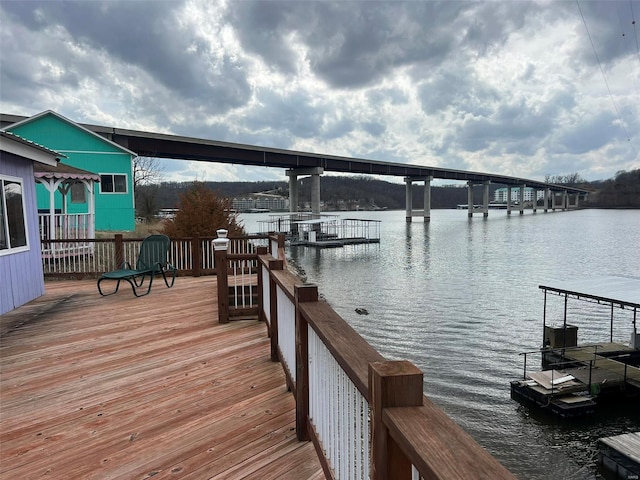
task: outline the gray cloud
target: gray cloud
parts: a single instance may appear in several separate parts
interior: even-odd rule
[[[580,166],[586,179],[592,171],[628,169],[638,164],[640,113],[639,54],[630,20],[631,5],[639,16],[640,4],[635,1],[579,1],[582,12],[608,82],[606,86],[576,2],[514,1],[410,1],[342,2],[266,1],[219,2],[196,0],[174,1],[0,1],[0,109],[6,113],[31,114],[52,108],[75,120],[245,143],[405,162],[478,169],[517,169],[519,174],[566,174],[566,166]],[[224,175],[236,175],[236,168],[225,170]]]
[[[558,145],[563,153],[582,154],[598,149],[608,143],[612,137],[621,137],[619,128],[614,125],[615,117],[609,112],[602,112],[598,114],[587,118],[582,118],[579,123],[567,129],[560,134],[557,139]]]
[[[226,54],[217,57],[203,40],[187,30],[179,28],[175,12],[182,6],[182,2],[109,1],[105,2],[87,1],[67,2],[45,1],[28,1],[24,2],[3,2],[2,7],[12,20],[49,38],[51,47],[60,52],[54,58],[77,58],[74,52],[79,48],[92,50],[144,70],[152,79],[183,98],[198,103],[203,102],[213,108],[224,110],[244,104],[250,95],[245,73],[246,65]],[[77,76],[94,76],[100,64],[90,65],[90,58],[82,64],[73,63]],[[54,36],[58,28],[68,32],[70,42],[64,42]],[[29,44],[23,44],[21,48],[29,48]],[[71,69],[70,65],[64,65],[66,69]]]
[[[638,25],[633,25],[634,14],[638,17],[640,9],[640,2],[624,0],[613,0],[604,2],[582,1],[577,4],[572,4],[576,15],[581,20],[576,32],[580,40],[578,54],[580,61],[596,66],[598,58],[605,68],[610,64],[630,55],[637,54],[637,47],[636,38]],[[593,41],[592,46],[589,35]]]
[[[437,62],[454,48],[453,36],[449,34],[451,25],[460,12],[469,8],[469,4],[457,2],[272,2],[246,1],[241,3],[234,9],[233,20],[244,47],[262,56],[269,65],[277,65],[287,74],[296,70],[294,56],[287,39],[293,34],[302,41],[307,50],[307,58],[312,70],[321,78],[334,87],[353,88],[372,84],[387,74],[394,68],[418,62]]]

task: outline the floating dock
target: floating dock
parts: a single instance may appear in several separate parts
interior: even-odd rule
[[[608,470],[616,474],[620,478],[628,480],[636,480],[640,479],[640,432],[634,432],[616,436],[602,438],[598,440],[598,463]]]
[[[511,381],[511,398],[544,409],[564,418],[583,416],[594,412],[600,403],[636,401],[640,398],[640,336],[637,330],[637,311],[640,306],[640,278],[603,277],[598,279],[567,282],[560,284],[539,286],[545,292],[545,304],[543,326],[543,347],[538,350],[521,353],[524,357],[524,370],[522,379]],[[578,328],[567,323],[567,302],[569,298],[587,301],[608,307],[612,311],[609,342],[578,346]],[[613,307],[630,310],[633,316],[631,337],[628,345],[613,341]],[[547,292],[565,297],[564,317],[562,325],[556,326],[546,324]],[[542,372],[527,372],[527,360],[533,355],[541,355]]]
[[[293,214],[274,215],[270,216],[269,220],[261,222],[261,232],[283,233],[292,245],[301,245],[322,248],[334,248],[346,245],[380,243],[380,220],[357,219],[349,218],[343,219],[335,215],[317,215],[306,213],[291,213]]]

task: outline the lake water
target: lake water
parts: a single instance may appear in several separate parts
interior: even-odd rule
[[[380,245],[363,245],[332,249],[289,247],[288,254],[338,313],[388,359],[409,359],[424,371],[424,392],[520,479],[582,479],[605,478],[596,466],[597,438],[640,430],[640,405],[600,412],[590,418],[567,422],[537,413],[510,399],[509,381],[522,376],[523,360],[519,353],[538,349],[542,342],[543,293],[537,285],[556,279],[585,278],[602,275],[640,276],[640,210],[590,210],[506,215],[506,211],[490,211],[488,219],[476,214],[471,220],[462,210],[434,210],[428,224],[417,218],[407,225],[403,211],[341,213],[342,217],[382,220]],[[578,326],[578,338],[581,343],[609,340],[609,309],[574,300],[569,302],[569,322]],[[614,340],[628,343],[631,330],[631,311],[615,310]],[[562,319],[563,298],[551,295],[548,300],[548,322]],[[268,218],[263,214],[241,215],[248,232],[258,232],[257,220]],[[369,315],[357,315],[355,308],[365,308]],[[538,367],[539,358],[528,365]]]

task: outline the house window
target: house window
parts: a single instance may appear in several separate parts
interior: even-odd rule
[[[0,177],[0,254],[3,254],[18,250],[28,250],[26,228],[26,214],[24,206],[24,190],[22,180],[17,178],[5,177]]]
[[[86,191],[84,183],[78,182],[71,185],[71,203],[81,203],[83,204],[87,202],[86,195]]]
[[[123,174],[100,174],[100,187],[101,193],[127,193],[127,176]]]

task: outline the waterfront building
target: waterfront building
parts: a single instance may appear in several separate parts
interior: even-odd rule
[[[507,201],[507,187],[497,189],[494,193],[494,201],[503,203]],[[524,202],[532,202],[534,189],[530,187],[524,187]],[[520,188],[511,188],[511,200],[515,202],[520,202]],[[540,200],[544,198],[544,190],[536,189],[536,200]]]
[[[237,197],[232,200],[232,208],[238,212],[248,212],[257,210],[264,211],[287,211],[289,208],[289,199],[280,195],[264,193],[254,193],[241,197]]]

